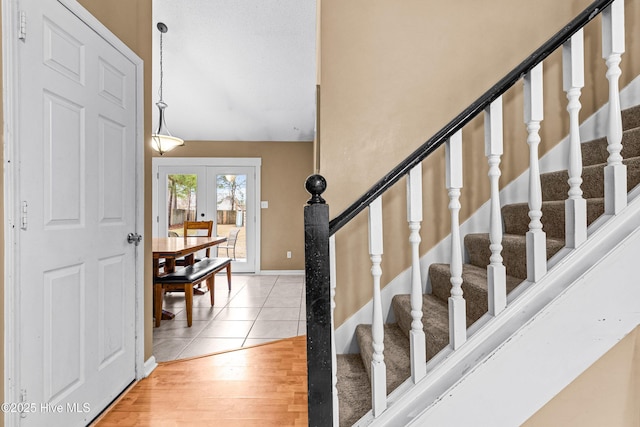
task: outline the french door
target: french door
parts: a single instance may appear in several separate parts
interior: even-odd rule
[[[217,255],[233,258],[232,270],[236,272],[259,272],[259,212],[257,208],[259,197],[259,175],[260,159],[193,159],[159,158],[154,160],[154,167],[158,181],[154,192],[157,223],[153,234],[159,236],[183,236],[183,221],[199,221],[210,220],[214,221],[214,234],[229,237],[226,247],[217,248]]]

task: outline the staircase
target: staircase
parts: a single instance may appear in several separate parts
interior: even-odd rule
[[[360,354],[350,354],[338,355],[338,392],[340,403],[340,426],[350,426],[371,409],[370,368],[373,354],[371,325],[361,324],[356,329],[357,342],[361,350]],[[397,323],[384,324],[384,358],[387,368],[387,392],[391,393],[410,376],[410,351],[409,336],[412,322],[410,294],[401,294],[393,297],[392,307]],[[432,264],[429,268],[429,278],[433,293],[423,295],[423,320],[428,360],[449,344],[449,319],[447,303],[451,288],[451,269],[449,264]],[[489,262],[489,234],[469,234],[464,237],[464,244],[470,262],[464,264],[462,274],[464,294],[467,305],[467,326],[469,327],[487,312],[487,266]],[[507,274],[507,291],[510,292],[527,278],[525,234],[529,231],[529,208],[526,202],[502,206],[504,230],[502,255]],[[543,198],[541,219],[547,236],[546,257],[550,258],[565,246],[565,201],[569,189],[567,170],[541,174],[541,181]],[[604,185],[603,172],[608,156],[606,138],[601,138],[581,144],[583,163],[583,195],[587,203],[587,223],[590,224],[604,213]],[[623,162],[627,167],[627,188],[632,189],[640,183],[640,105],[622,112],[623,128]]]
[[[327,185],[322,175],[311,175],[305,185],[312,197],[305,208],[305,259],[307,299],[307,341],[310,426],[391,425],[518,425],[530,414],[585,369],[640,322],[640,289],[633,281],[633,254],[640,249],[640,187],[635,188],[640,182],[640,105],[621,112],[618,82],[625,38],[623,0],[597,0],[368,190],[348,208],[329,221],[329,207],[321,196]],[[336,340],[332,312],[336,286],[349,286],[336,281],[336,244],[341,228],[366,209],[369,220],[368,235],[373,297],[370,303],[340,327],[340,340]],[[419,249],[422,214],[422,161],[445,145],[446,182],[451,218],[450,252],[428,266],[428,278],[424,278]],[[395,284],[384,289],[391,302],[394,323],[384,323],[381,286],[384,225],[381,196],[402,179],[406,180],[411,266],[401,285],[404,293],[394,292]],[[602,12],[602,55],[607,64],[608,98],[605,137],[581,144],[579,116],[581,91],[584,85],[584,26]],[[463,157],[462,134],[466,125],[479,115],[484,115],[484,139],[491,196],[477,229],[489,232],[462,235],[459,220]],[[543,60],[555,50],[562,49],[562,81],[567,103],[569,132],[559,164],[568,169],[540,174],[541,162],[538,156],[539,132],[544,115]],[[528,189],[503,205],[499,187],[500,163],[503,152],[503,93],[523,81],[524,120],[529,150]],[[337,345],[344,349],[344,337],[354,333],[360,354],[336,354]],[[505,408],[496,405],[515,397],[515,393],[529,394],[533,399],[525,399]],[[539,376],[554,371],[554,388],[539,385]],[[612,280],[607,299],[599,296],[602,281]],[[372,324],[348,325],[365,314]],[[524,141],[511,141],[509,149],[521,150]],[[564,357],[573,358],[571,367],[555,361]],[[640,95],[626,106],[640,104]],[[532,347],[538,351],[534,357],[526,352]],[[487,390],[489,394],[481,400],[476,397]],[[589,334],[583,331],[584,324],[590,324]],[[512,378],[522,378],[515,388]],[[463,161],[480,162],[480,157]],[[631,250],[620,255],[624,246]],[[614,315],[616,322],[605,323]]]

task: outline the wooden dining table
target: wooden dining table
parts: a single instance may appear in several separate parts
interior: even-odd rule
[[[195,255],[198,251],[213,247],[227,241],[227,237],[223,236],[213,236],[209,237],[203,236],[190,236],[188,237],[154,237],[152,241],[153,265],[154,278],[175,271],[176,259],[184,257],[185,261],[184,265],[192,265],[195,260]],[[163,319],[172,319],[175,315],[167,311],[163,310]],[[161,264],[162,265],[162,274],[160,271]],[[164,260],[163,265],[160,260]]]
[[[185,257],[185,265],[192,265],[195,259],[195,253],[201,250],[206,249],[227,241],[227,237],[223,236],[212,236],[210,237],[198,236],[188,237],[153,237],[152,246],[154,269],[154,274],[157,278],[159,274],[159,264],[161,259],[165,259],[164,273],[174,272],[175,268],[175,259]]]

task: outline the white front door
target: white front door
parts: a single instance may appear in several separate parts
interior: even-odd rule
[[[16,340],[17,393],[28,404],[19,419],[21,426],[83,426],[94,418],[135,379],[136,274],[136,245],[128,243],[127,234],[136,231],[136,134],[137,112],[136,65],[57,0],[27,0],[20,5],[28,23],[26,38],[18,43],[18,154],[19,158],[18,197],[24,212],[16,238],[18,242],[16,290],[18,312]]]

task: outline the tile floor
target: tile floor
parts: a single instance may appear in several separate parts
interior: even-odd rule
[[[225,274],[216,276],[215,305],[211,307],[209,294],[194,295],[192,328],[187,327],[184,295],[179,292],[165,294],[164,309],[177,314],[173,320],[163,320],[160,327],[154,328],[153,343],[154,356],[158,362],[192,357],[306,334],[306,311],[303,275],[248,275],[234,274],[232,280],[232,290],[228,291]]]

